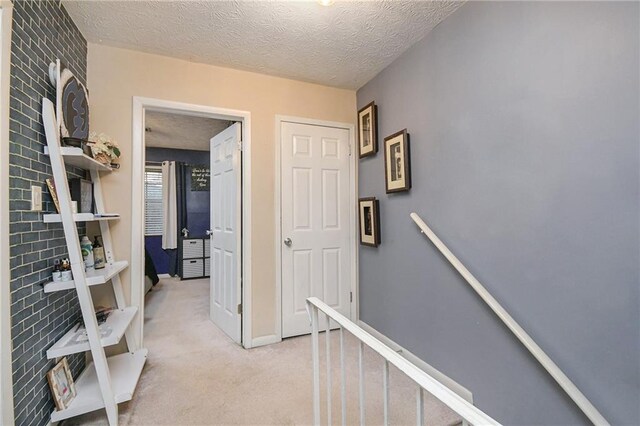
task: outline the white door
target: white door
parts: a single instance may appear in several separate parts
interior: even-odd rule
[[[281,234],[282,270],[282,336],[286,337],[310,333],[310,325],[305,306],[306,298],[312,296],[318,297],[343,314],[350,318],[350,275],[351,261],[350,236],[352,232],[350,188],[349,130],[337,128],[295,123],[283,122],[281,126]]]
[[[210,281],[210,309],[211,320],[237,343],[241,343],[241,318],[239,306],[241,298],[241,266],[240,241],[241,235],[239,215],[240,211],[240,200],[241,166],[239,144],[241,137],[241,124],[236,123],[223,131],[210,140],[210,154],[211,158],[210,173],[211,228],[210,241],[211,245],[210,256],[211,268]]]

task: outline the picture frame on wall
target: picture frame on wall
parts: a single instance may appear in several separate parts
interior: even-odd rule
[[[378,150],[377,137],[377,107],[373,101],[358,111],[358,124],[359,158],[362,158],[376,154]]]
[[[47,373],[47,378],[55,403],[57,410],[63,410],[69,407],[76,395],[76,390],[75,385],[68,363],[66,356],[61,361],[57,363],[55,367]]]
[[[409,144],[409,135],[406,128],[389,136],[384,139],[385,175],[386,193],[390,193],[408,191],[411,187],[410,149]]]
[[[379,201],[374,197],[367,197],[365,198],[360,198],[359,203],[360,244],[375,247],[379,245],[381,241],[380,236],[380,224]]]

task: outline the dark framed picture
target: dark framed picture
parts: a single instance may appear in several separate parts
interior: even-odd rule
[[[72,200],[78,202],[78,213],[93,213],[93,203],[94,199],[93,194],[93,185],[91,181],[78,178],[69,179],[69,187]]]
[[[74,381],[66,357],[65,357],[51,370],[47,374],[47,378],[57,410],[63,410],[67,408],[76,395],[76,391]]]
[[[375,154],[378,150],[377,137],[377,107],[373,101],[358,111],[358,129],[359,151],[359,157],[361,158]]]
[[[406,128],[384,139],[385,175],[386,192],[390,193],[410,190],[411,186],[410,154],[409,145],[409,135]]]
[[[370,197],[366,198],[359,198],[360,244],[376,247],[380,244],[380,226],[379,201],[374,197]]]

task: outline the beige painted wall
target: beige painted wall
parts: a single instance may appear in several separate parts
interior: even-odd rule
[[[139,96],[218,107],[250,111],[252,120],[252,277],[252,334],[253,338],[273,334],[276,330],[275,299],[275,231],[274,227],[275,141],[275,115],[279,114],[356,124],[356,92],[247,72],[99,45],[90,43],[88,47],[88,83],[91,111],[91,129],[109,134],[119,142],[122,152],[121,169],[103,178],[108,209],[121,213],[122,217],[112,228],[117,258],[130,259],[131,227],[132,96]],[[128,270],[123,276],[125,293],[129,295],[130,277]]]

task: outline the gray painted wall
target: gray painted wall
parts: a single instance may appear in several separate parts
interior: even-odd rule
[[[639,3],[598,3],[472,2],[463,6],[358,92],[359,108],[374,99],[379,107],[379,140],[405,127],[410,131],[413,187],[409,193],[385,195],[383,153],[360,161],[360,195],[380,198],[382,246],[360,248],[360,318],[473,391],[476,404],[504,424],[577,424],[589,422],[548,375],[412,223],[408,214],[415,210],[613,424],[640,423],[639,206]]]

